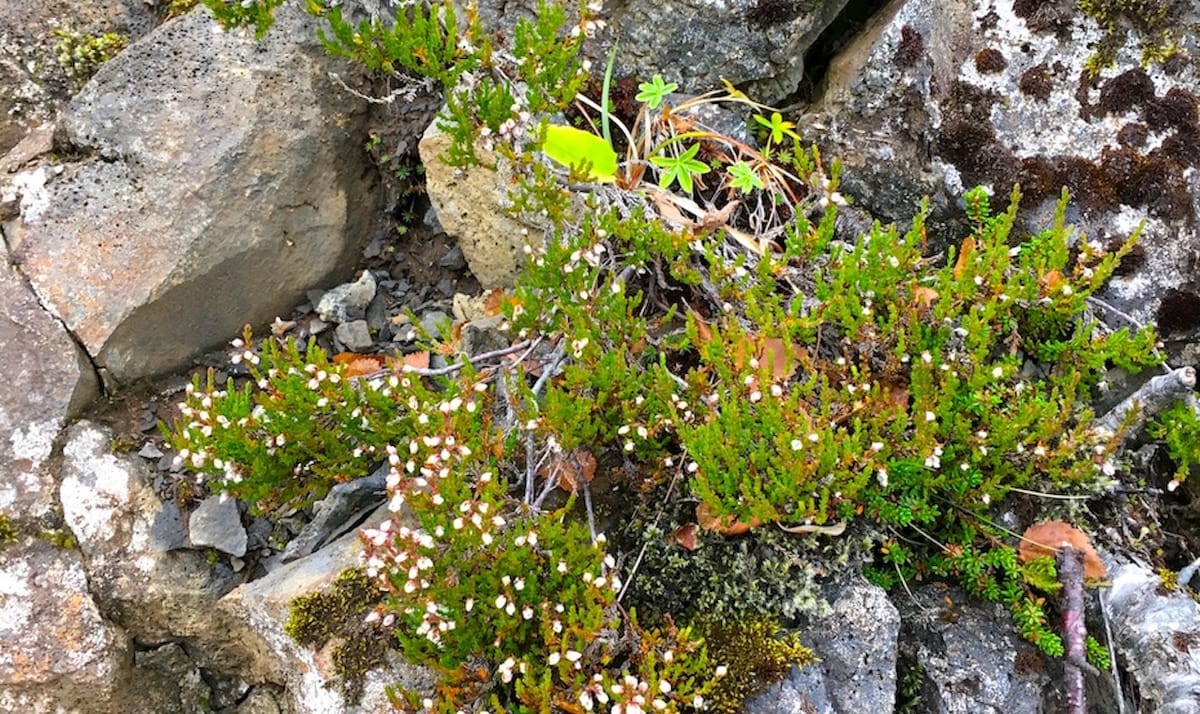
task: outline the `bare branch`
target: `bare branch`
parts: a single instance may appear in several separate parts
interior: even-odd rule
[[[1193,396],[1193,390],[1196,384],[1196,373],[1193,367],[1181,367],[1165,375],[1158,376],[1151,379],[1102,417],[1095,420],[1094,428],[1110,433],[1116,433],[1134,413],[1129,430],[1125,433],[1127,437],[1135,435],[1139,432],[1147,420],[1165,410],[1180,400],[1185,400]]]

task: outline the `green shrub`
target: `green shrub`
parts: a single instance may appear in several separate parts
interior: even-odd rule
[[[578,190],[588,171],[553,166],[537,150],[537,122],[572,98],[584,75],[575,58],[590,15],[564,33],[562,7],[544,4],[537,22],[521,24],[508,52],[498,51],[470,8],[461,23],[450,5],[402,9],[395,23],[349,27],[330,9],[327,47],[380,72],[419,71],[446,85],[449,109],[442,120],[455,140],[448,163],[471,163],[478,142],[508,158],[513,173],[511,211],[541,228],[528,236],[526,271],[500,308],[515,341],[512,360],[433,371],[394,367],[354,377],[317,349],[269,340],[256,349],[248,334],[236,346],[252,377],[243,387],[195,382],[171,438],[182,459],[218,489],[267,507],[305,504],[386,461],[393,519],[365,533],[367,575],[386,595],[376,617],[393,630],[405,654],[442,675],[436,692],[394,692],[399,705],[455,712],[482,702],[499,711],[586,710],[626,702],[675,711],[715,694],[719,637],[705,631],[699,609],[779,622],[815,605],[817,566],[788,578],[773,560],[826,551],[828,569],[869,558],[868,577],[884,585],[942,576],[1010,608],[1021,635],[1057,655],[1062,641],[1047,625],[1043,597],[1056,580],[1050,561],[1018,563],[1014,537],[991,520],[997,509],[1021,498],[1037,511],[1037,493],[1091,495],[1102,491],[1119,465],[1122,435],[1094,428],[1090,394],[1112,366],[1133,372],[1158,363],[1153,331],[1109,331],[1087,314],[1087,301],[1134,242],[1108,253],[1065,226],[1065,193],[1053,225],[1031,237],[1013,234],[1019,193],[996,214],[982,188],[964,196],[973,232],[945,257],[925,255],[924,205],[906,230],[878,225],[849,243],[835,238],[839,177],[778,113],[756,115],[765,142],[758,150],[691,123],[683,108],[714,101],[759,108],[731,90],[670,106],[663,80],[643,84],[637,117],[627,126],[609,114],[606,98],[581,100],[600,114],[582,119],[622,128],[629,146],[611,183]],[[601,477],[624,501],[598,501],[588,482]],[[622,577],[643,614],[643,624],[622,606]],[[834,540],[826,546],[792,547],[797,538]],[[715,584],[731,554],[746,558]],[[454,356],[453,342],[426,346]],[[600,530],[611,527],[616,537],[611,550]]]

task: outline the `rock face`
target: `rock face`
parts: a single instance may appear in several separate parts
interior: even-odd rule
[[[633,75],[644,81],[659,73],[667,81],[676,81],[685,92],[697,94],[721,87],[722,78],[742,87],[750,87],[755,98],[768,103],[778,103],[798,89],[804,77],[804,55],[847,5],[847,0],[830,0],[813,3],[796,3],[767,0],[634,0],[607,4],[601,13],[607,25],[585,47],[584,54],[600,67],[605,65],[615,37],[619,44],[614,63],[615,76]],[[480,3],[480,14],[489,26],[511,28],[519,17],[534,18],[538,2],[527,0],[519,3],[490,1]]]
[[[72,341],[62,325],[43,310],[23,279],[10,265],[7,252],[0,245],[0,316],[0,341],[8,371],[0,387],[0,511],[15,517],[34,519],[44,517],[53,506],[54,486],[46,467],[59,431],[67,419],[97,395],[96,377],[86,357]]]
[[[1061,702],[1048,707],[1043,698],[1045,692],[1052,698],[1058,689],[1051,685],[1044,656],[1030,644],[1019,639],[1011,623],[1011,616],[1003,607],[967,598],[960,590],[928,585],[913,590],[911,598],[897,598],[904,617],[900,654],[905,660],[904,669],[917,673],[919,696],[924,710],[946,714],[1035,714],[1061,710]]]
[[[981,183],[994,189],[996,207],[1003,208],[1015,183],[1024,193],[1022,226],[1041,230],[1051,223],[1054,204],[1065,185],[1075,197],[1067,218],[1100,245],[1128,237],[1145,218],[1140,250],[1106,290],[1105,299],[1143,323],[1156,321],[1168,337],[1183,339],[1196,334],[1200,324],[1193,306],[1200,303],[1193,261],[1200,244],[1200,130],[1198,101],[1200,40],[1195,33],[1174,31],[1195,24],[1200,17],[1194,3],[1175,3],[1166,22],[1177,37],[1180,52],[1170,61],[1141,68],[1142,38],[1135,31],[1118,38],[1115,65],[1091,77],[1086,65],[1103,36],[1097,22],[1070,2],[950,2],[911,0],[893,5],[831,65],[822,96],[811,108],[800,129],[827,154],[844,158],[844,190],[881,219],[908,220],[922,195],[931,196],[935,219],[928,223],[935,248],[967,236],[959,200],[964,189]]]
[[[439,221],[449,235],[455,237],[472,272],[484,288],[512,286],[524,264],[522,249],[527,240],[527,228],[503,212],[508,200],[504,194],[504,183],[496,171],[479,165],[459,170],[446,165],[437,158],[449,147],[450,137],[437,129],[435,121],[426,131],[419,145],[420,154],[426,169],[427,190]]]
[[[27,536],[23,542],[0,550],[0,638],[5,643],[0,653],[0,710],[37,712],[70,711],[118,714],[128,710],[123,684],[129,675],[129,642],[124,632],[103,619],[89,592],[87,575],[79,554]]]
[[[1126,563],[1112,573],[1112,588],[1107,597],[1118,651],[1126,658],[1142,699],[1139,704],[1146,710],[1166,714],[1195,714],[1200,711],[1200,614],[1200,605],[1184,592],[1166,593],[1159,575],[1142,566]]]
[[[807,624],[803,630],[803,640],[821,662],[802,668],[794,667],[788,677],[747,703],[747,712],[754,714],[789,714],[793,712],[810,712],[816,714],[836,714],[840,712],[891,712],[895,705],[897,640],[900,629],[900,614],[882,589],[860,580],[856,582],[843,582],[831,588],[831,612]]]
[[[115,381],[124,382],[180,366],[196,353],[229,340],[244,323],[263,323],[291,308],[307,288],[345,271],[376,225],[378,199],[363,149],[365,104],[331,82],[326,72],[341,67],[326,57],[314,36],[313,22],[298,11],[283,9],[269,41],[259,44],[247,33],[223,33],[206,12],[194,12],[162,26],[105,65],[65,111],[61,121],[61,152],[82,157],[21,195],[21,217],[4,227],[15,257],[45,305],[58,315]]]

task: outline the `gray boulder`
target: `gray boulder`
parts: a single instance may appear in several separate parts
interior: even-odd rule
[[[911,597],[901,596],[896,599],[903,618],[900,651],[906,669],[917,673],[921,710],[941,714],[1039,714],[1060,709],[1048,706],[1042,694],[1057,692],[1047,672],[1048,662],[1038,650],[1018,637],[1008,612],[1002,606],[967,597],[959,590],[938,585],[926,585],[912,589]]]
[[[719,2],[696,2],[688,0],[632,0],[607,4],[601,13],[607,27],[597,30],[595,40],[586,44],[584,52],[598,68],[604,66],[615,38],[619,43],[614,62],[615,77],[632,74],[643,80],[660,73],[666,81],[674,81],[689,95],[720,88],[722,79],[753,90],[754,98],[769,103],[779,102],[799,88],[804,76],[804,55],[847,5],[847,0],[832,0],[815,3],[794,3],[775,0],[731,0]],[[480,3],[480,15],[489,26],[511,28],[519,17],[534,18],[538,2],[531,0],[516,3],[491,0]]]
[[[308,288],[344,275],[376,225],[379,201],[363,145],[367,104],[331,82],[327,72],[346,68],[327,57],[314,35],[314,21],[295,8],[281,8],[269,41],[257,43],[249,33],[223,33],[206,12],[194,12],[162,26],[104,66],[61,116],[60,152],[79,158],[58,174],[22,192],[20,217],[4,226],[14,257],[44,304],[70,328],[93,357],[119,383],[182,366],[196,353],[227,342],[246,323],[263,323],[290,310]]]
[[[821,661],[805,667],[793,667],[789,675],[748,702],[745,710],[750,714],[792,714],[796,712],[819,714],[838,714],[842,712],[891,712],[895,704],[897,640],[900,628],[900,618],[896,608],[882,589],[859,579],[840,582],[829,587],[830,611],[806,624],[802,630],[805,643]]]
[[[89,592],[89,582],[79,553],[52,545],[42,540],[30,537],[0,550],[0,640],[5,644],[0,651],[0,710],[14,712],[84,711],[97,714],[129,712],[125,683],[130,673],[130,643],[125,633],[103,618]]]
[[[0,453],[0,511],[15,519],[44,518],[54,506],[54,480],[46,469],[59,431],[67,419],[88,404],[99,393],[96,377],[88,361],[59,322],[40,305],[20,273],[11,266],[6,248],[0,243],[0,316],[0,347],[3,351],[7,372],[0,384]]]

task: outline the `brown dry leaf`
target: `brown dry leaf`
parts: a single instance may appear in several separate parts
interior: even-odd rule
[[[672,542],[682,547],[689,552],[695,551],[698,546],[697,537],[697,524],[693,523],[688,523],[678,528],[670,537]]]
[[[898,383],[884,383],[883,390],[884,401],[890,406],[902,410],[907,410],[910,396],[908,389],[905,385]]]
[[[1048,555],[1054,557],[1059,547],[1064,544],[1068,544],[1072,547],[1084,553],[1084,578],[1089,581],[1103,580],[1106,576],[1106,568],[1085,533],[1062,521],[1052,520],[1034,524],[1023,533],[1018,555],[1019,562],[1024,563],[1036,558]]]
[[[953,274],[956,280],[961,279],[968,265],[976,246],[974,237],[968,236],[961,245],[953,272]]]
[[[938,292],[934,289],[922,286],[919,286],[913,289],[914,304],[922,311],[930,309],[939,296]]]
[[[760,518],[753,517],[748,521],[735,521],[731,515],[720,518],[716,517],[712,510],[707,504],[703,502],[697,505],[696,516],[699,526],[707,530],[711,530],[724,535],[730,536],[743,534],[763,524]]]
[[[708,231],[717,229],[725,225],[740,202],[741,201],[731,201],[718,211],[707,211],[699,220],[696,225],[697,229],[701,231]]]
[[[428,369],[430,362],[430,353],[427,351],[420,351],[404,355],[401,361],[403,365],[413,369]]]
[[[846,522],[841,522],[830,526],[812,525],[802,525],[790,527],[779,526],[781,530],[788,533],[797,535],[816,534],[834,536],[840,536],[845,532],[846,526]]]
[[[557,476],[557,486],[570,493],[577,491],[578,487],[593,480],[597,466],[596,460],[590,451],[580,448],[565,454],[558,454],[550,458],[548,462],[539,469],[539,477],[545,479]]]
[[[796,371],[795,357],[799,356],[794,348],[790,348],[781,338],[765,338],[759,356],[759,361],[770,365],[773,377],[777,380],[785,380],[791,377]]]
[[[502,314],[504,306],[508,300],[508,295],[501,289],[495,288],[485,292],[483,296],[484,300],[484,311],[487,316],[494,316]]]

